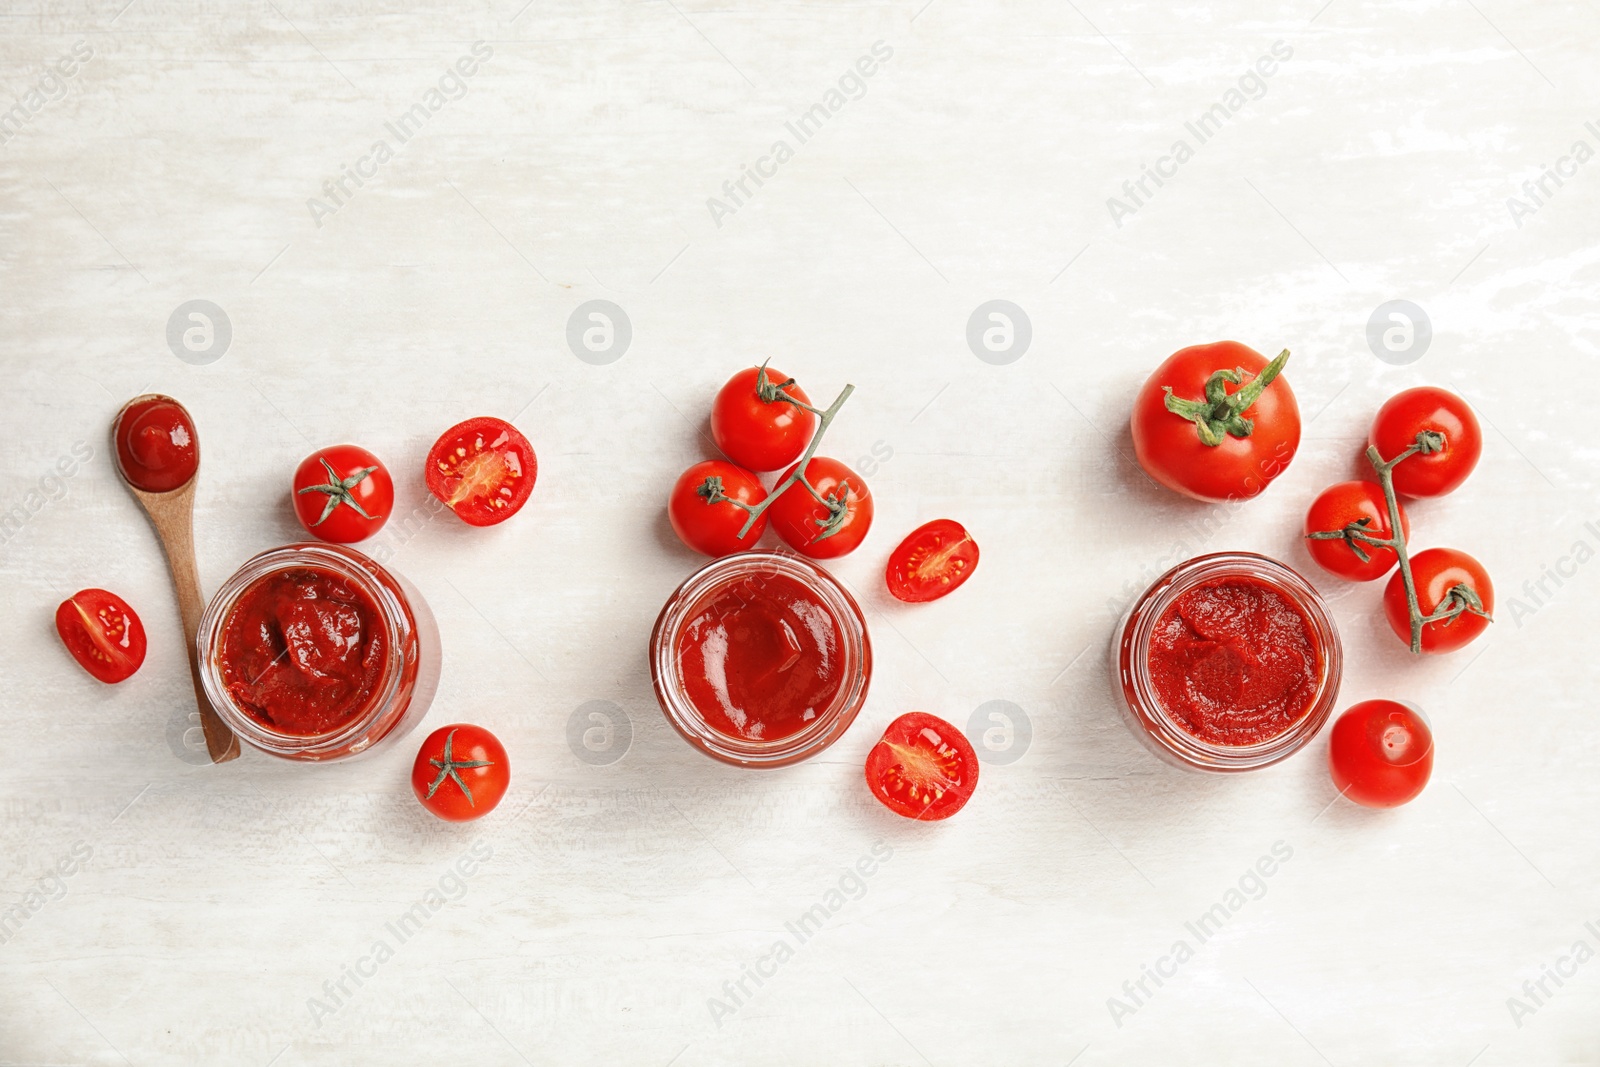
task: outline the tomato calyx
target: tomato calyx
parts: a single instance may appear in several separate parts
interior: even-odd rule
[[[328,482],[307,486],[299,490],[297,496],[309,493],[325,493],[328,499],[320,516],[311,526],[316,526],[327,520],[341,504],[347,505],[364,519],[373,520],[373,516],[363,509],[352,493],[353,489],[379,468],[375,465],[359,469],[342,480],[327,459],[319,456],[319,461],[327,474]]]
[[[1254,428],[1254,421],[1243,416],[1283,369],[1291,353],[1285,349],[1253,378],[1245,383],[1246,372],[1241,368],[1216,370],[1205,382],[1205,400],[1195,400],[1177,397],[1170,386],[1163,386],[1167,410],[1193,422],[1202,443],[1212,447],[1220,445],[1228,434],[1241,439],[1250,436]],[[1226,391],[1229,384],[1242,386],[1231,394]]]
[[[1485,611],[1482,599],[1478,593],[1465,583],[1458,583],[1449,588],[1432,613],[1422,617],[1422,624],[1437,622],[1447,625],[1461,615],[1467,613],[1475,614],[1492,622],[1493,618],[1489,612]],[[1414,606],[1414,610],[1421,611]]]
[[[767,361],[763,361],[758,370],[755,388],[757,398],[764,404],[779,402],[786,402],[815,414],[821,414],[817,409],[786,393],[787,389],[798,384],[793,376],[782,382],[773,383],[767,373]]]
[[[465,796],[469,804],[476,806],[470,790],[459,774],[458,770],[492,766],[494,761],[486,760],[457,761],[453,758],[452,749],[456,730],[451,730],[446,737],[441,758],[431,758],[428,763],[439,769],[439,773],[428,788],[425,799],[431,799],[447,778],[454,781]]]
[[[1370,562],[1371,557],[1362,545],[1381,548],[1393,548],[1392,540],[1375,537],[1369,532],[1372,522],[1370,517],[1362,516],[1338,530],[1317,531],[1306,535],[1309,540],[1343,540],[1361,563]]]

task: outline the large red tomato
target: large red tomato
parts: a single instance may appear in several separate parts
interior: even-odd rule
[[[341,543],[359,542],[377,532],[388,520],[393,507],[394,489],[391,474],[374,454],[356,445],[344,444],[320,449],[301,462],[293,477],[294,506],[298,518],[307,531],[326,541]]]
[[[1133,444],[1140,463],[1153,479],[1178,492],[1200,500],[1217,501],[1253,498],[1287,468],[1297,449],[1302,431],[1299,411],[1292,389],[1280,373],[1288,357],[1287,349],[1271,362],[1241,343],[1228,341],[1182,349],[1163,362],[1145,383],[1136,400],[1131,421]]]

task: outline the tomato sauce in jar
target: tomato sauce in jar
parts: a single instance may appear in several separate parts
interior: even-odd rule
[[[870,642],[859,606],[827,572],[808,560],[784,553],[760,551],[734,554],[714,561],[689,578],[667,601],[652,633],[650,655],[656,693],[669,723],[694,746],[719,760],[750,767],[783,766],[816,754],[844,733],[863,705],[871,668]]]
[[[1309,743],[1333,711],[1342,672],[1342,648],[1338,631],[1320,595],[1301,575],[1278,561],[1254,553],[1233,552],[1200,556],[1182,563],[1155,581],[1130,607],[1112,644],[1112,668],[1125,717],[1137,736],[1159,756],[1180,766],[1209,771],[1242,771],[1268,766],[1286,758]]]
[[[240,594],[224,624],[220,653],[223,682],[238,709],[277,732],[295,736],[319,736],[348,725],[374,699],[386,659],[387,642],[373,597],[329,569],[289,568],[262,576]]]

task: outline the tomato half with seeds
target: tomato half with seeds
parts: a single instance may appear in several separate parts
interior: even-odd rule
[[[913,530],[891,554],[886,571],[886,584],[892,595],[903,602],[920,603],[938,599],[955,590],[971,576],[979,561],[979,546],[961,524],[949,519],[936,519]]]
[[[295,471],[292,488],[296,516],[308,532],[324,540],[339,543],[359,542],[380,530],[393,511],[394,489],[391,475],[379,459],[370,451],[351,444],[343,444],[320,449],[304,460]]]
[[[71,655],[90,675],[104,683],[117,683],[133,675],[143,663],[147,648],[146,634],[138,614],[119,596],[103,589],[91,588],[79,591],[58,606],[55,616],[55,625],[61,639]]]
[[[1422,617],[1426,618],[1438,614],[1439,618],[1424,623],[1421,629],[1421,652],[1438,653],[1459,650],[1483,633],[1491,622],[1494,608],[1494,590],[1487,571],[1476,559],[1464,552],[1447,548],[1432,548],[1409,557]],[[1397,570],[1385,588],[1383,600],[1385,614],[1394,632],[1409,645],[1411,638],[1411,618],[1401,572]]]
[[[748,518],[747,508],[761,504],[768,495],[754,473],[725,461],[713,460],[695,464],[680,475],[669,495],[668,516],[673,529],[687,547],[710,556],[719,557],[754,547],[768,526],[766,513],[757,518],[743,538],[740,533]]]
[[[422,743],[413,766],[411,782],[415,794],[424,807],[443,820],[457,822],[471,821],[486,815],[501,802],[509,786],[510,770],[505,748],[492,732],[472,724],[452,724],[434,731]]]
[[[904,714],[892,722],[867,757],[865,775],[870,792],[895,814],[921,821],[938,821],[952,816],[970,800],[979,778],[979,762],[969,741],[956,727],[934,716],[919,711]]]
[[[491,417],[477,417],[461,423],[446,431],[436,442],[427,456],[425,476],[428,490],[470,526],[490,526],[504,521],[520,510],[530,496],[538,473],[535,452],[525,436],[507,421]]]
[[[1433,739],[1429,725],[1419,712],[1404,704],[1392,700],[1376,699],[1355,704],[1337,718],[1330,734],[1329,761],[1333,783],[1345,797],[1365,807],[1388,808],[1404,804],[1418,796],[1430,780],[1434,759]]]
[[[1130,420],[1135,453],[1142,467],[1153,479],[1180,493],[1206,502],[1253,498],[1286,469],[1298,449],[1302,421],[1294,394],[1281,372],[1289,356],[1287,349],[1271,362],[1242,343],[1228,341],[1183,348],[1158,366],[1138,393]]]
[[[738,372],[720,390],[713,404],[710,425],[714,441],[732,462],[755,472],[774,471],[795,463],[808,445],[815,430],[817,417],[809,408],[809,397],[794,381],[775,369],[763,365]]]
[[[847,554],[859,546],[869,531],[874,513],[874,504],[865,480],[843,462],[825,457],[813,457],[806,465],[806,477],[816,495],[798,481],[788,487],[767,510],[772,526],[784,541],[802,555],[812,558],[834,558]],[[779,478],[779,485],[796,469],[791,467]]]
[[[1419,451],[1396,464],[1392,472],[1394,488],[1400,495],[1423,498],[1442,496],[1459,487],[1474,470],[1481,456],[1483,443],[1480,425],[1467,402],[1455,394],[1437,387],[1416,387],[1394,395],[1378,410],[1368,440],[1386,462],[1416,445]]]
[[[1387,574],[1398,562],[1394,549],[1365,543],[1361,534],[1379,540],[1392,540],[1393,536],[1383,489],[1370,481],[1355,480],[1336,484],[1323,491],[1310,506],[1304,524],[1308,552],[1322,568],[1335,575],[1354,581],[1373,581]],[[1409,539],[1409,521],[1403,507],[1398,507],[1403,536]]]

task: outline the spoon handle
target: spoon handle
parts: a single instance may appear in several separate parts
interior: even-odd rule
[[[191,495],[184,493],[179,506],[171,509],[155,525],[171,570],[191,669],[191,675],[208,752],[213,763],[223,763],[238,757],[240,753],[239,742],[217,713],[206,695],[201,679],[196,638],[205,604],[200,590],[194,546]]]

